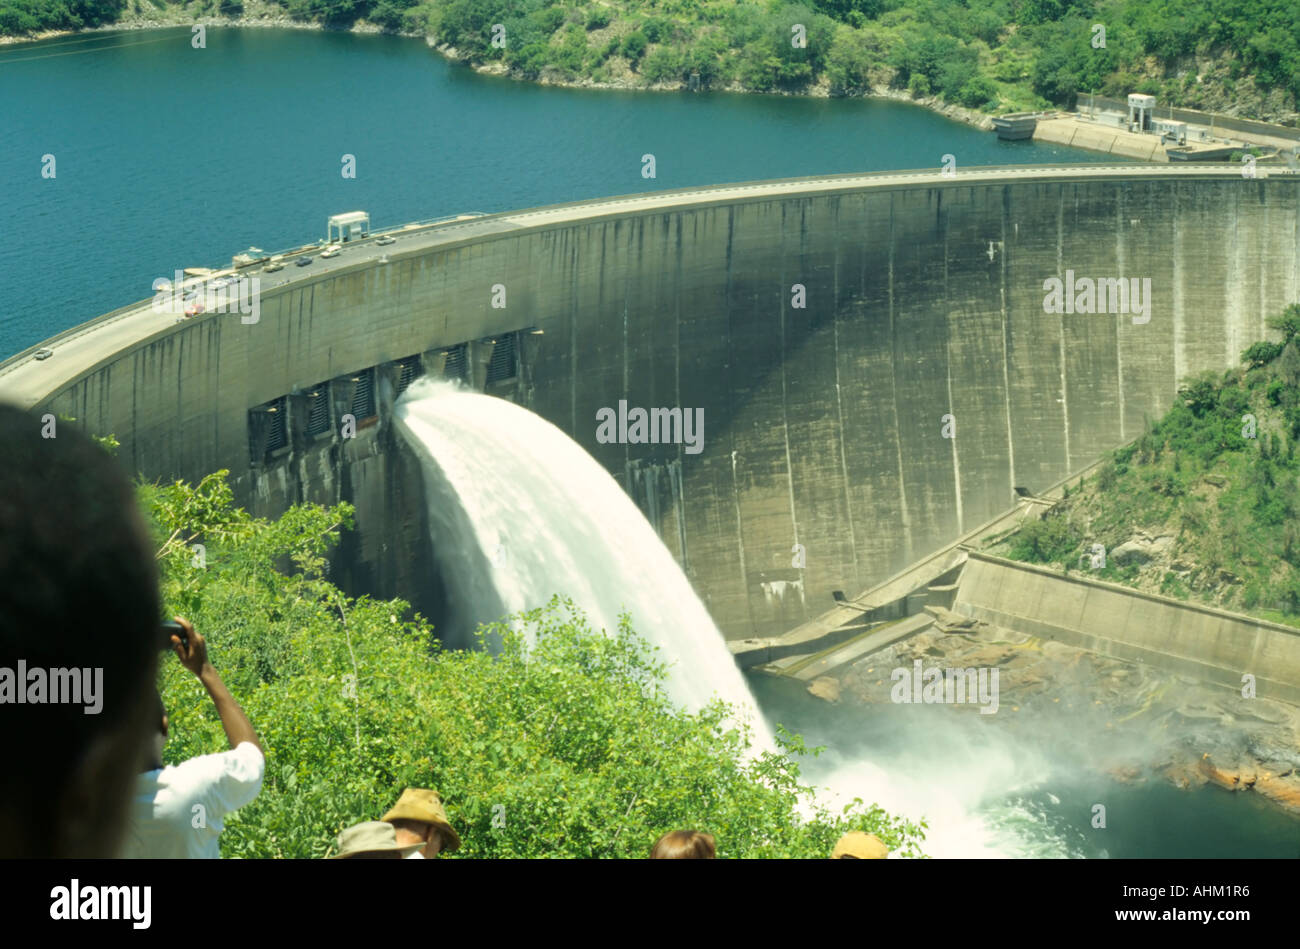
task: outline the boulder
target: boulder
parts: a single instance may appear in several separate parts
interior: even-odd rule
[[[940,606],[932,605],[924,606],[924,612],[928,613],[934,617],[942,632],[965,631],[973,629],[977,623],[976,619],[952,611]]]
[[[1282,806],[1295,813],[1300,813],[1300,780],[1294,776],[1286,778],[1268,774],[1260,774],[1255,783],[1254,789],[1270,800]]]
[[[1144,564],[1168,551],[1174,543],[1174,537],[1170,535],[1151,536],[1144,533],[1139,533],[1126,542],[1114,548],[1109,555],[1112,560],[1124,566],[1131,563]]]
[[[808,685],[807,690],[811,695],[831,703],[839,702],[841,691],[839,680],[829,676],[821,676],[814,680]]]
[[[1231,767],[1215,765],[1214,760],[1207,755],[1201,759],[1198,766],[1201,773],[1208,781],[1224,789],[1236,791],[1251,787],[1256,782],[1256,774],[1253,768],[1235,769]]]

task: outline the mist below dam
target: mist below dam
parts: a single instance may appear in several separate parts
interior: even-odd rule
[[[446,382],[420,381],[396,404],[397,429],[422,466],[434,558],[448,599],[440,634],[451,648],[474,648],[476,627],[544,605],[557,595],[570,598],[594,629],[613,632],[626,612],[633,629],[657,649],[669,668],[668,693],[679,704],[694,711],[714,697],[724,699],[754,726],[754,750],[770,748],[777,721],[828,750],[803,762],[804,780],[818,788],[817,802],[836,809],[858,798],[926,825],[925,854],[938,858],[1213,856],[1294,856],[1300,853],[1300,822],[1257,798],[1210,788],[1187,792],[1160,781],[1122,783],[1107,773],[1135,762],[1155,761],[1183,737],[1167,728],[1111,732],[1084,682],[1059,683],[1065,703],[984,716],[940,706],[828,704],[810,697],[793,681],[762,675],[743,676],[691,584],[638,507],[609,473],[563,431],[523,407]],[[1106,806],[1107,828],[1093,826],[1098,803]]]

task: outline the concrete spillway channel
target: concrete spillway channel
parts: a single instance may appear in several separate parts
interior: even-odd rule
[[[433,560],[417,467],[390,433],[391,401],[414,374],[455,375],[527,407],[567,432],[628,489],[684,569],[727,639],[775,638],[820,616],[836,591],[868,590],[1009,509],[1021,489],[1033,496],[1132,438],[1173,403],[1179,381],[1196,371],[1234,366],[1250,343],[1269,336],[1266,320],[1300,297],[1300,177],[1262,166],[1253,180],[1225,166],[1088,165],[939,169],[731,184],[514,211],[398,233],[394,246],[347,245],[339,257],[265,276],[256,323],[216,312],[179,322],[137,303],[46,341],[54,356],[36,362],[33,349],[0,364],[0,397],[61,415],[119,439],[124,463],[151,478],[192,480],[226,467],[238,500],[258,515],[275,516],[297,501],[351,501],[358,514],[333,575],[355,592],[405,596],[432,616],[442,592],[427,580]],[[596,413],[620,404],[704,411],[703,445],[600,439]],[[1150,281],[1143,312],[1057,313],[1045,304],[1045,281],[1073,276],[1099,281]],[[345,413],[358,420],[355,433],[339,434]]]
[[[1026,521],[1043,517],[1063,496],[1066,485],[1093,474],[1100,462],[1048,488],[1041,496],[1022,495],[1013,507],[875,586],[851,598],[836,595],[836,604],[820,615],[778,637],[730,641],[729,646],[742,668],[762,667],[764,671],[808,682],[932,627],[938,618],[954,623],[951,612],[970,551],[999,540],[1020,528]]]
[[[1017,507],[890,579],[778,638],[731,642],[739,664],[808,683],[937,626],[944,633],[966,633],[979,624],[1019,635],[1059,642],[1110,658],[1148,664],[1160,670],[1239,692],[1244,672],[1254,676],[1261,694],[1300,706],[1300,630],[1240,614],[1151,594],[1073,574],[1063,577],[1055,571],[984,554],[975,548],[1001,540],[1028,519],[1043,516],[1061,498],[1066,481],[1037,497],[1023,497]]]

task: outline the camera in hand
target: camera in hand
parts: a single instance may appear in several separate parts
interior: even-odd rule
[[[173,646],[171,639],[172,634],[178,636],[183,647],[188,648],[188,642],[186,630],[180,623],[172,620],[162,621],[162,649],[171,649]]]

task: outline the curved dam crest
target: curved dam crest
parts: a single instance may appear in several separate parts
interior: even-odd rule
[[[885,578],[1011,506],[1018,486],[1035,491],[1078,471],[1168,409],[1187,374],[1236,365],[1244,348],[1269,335],[1265,320],[1299,297],[1300,178],[1269,174],[1243,180],[1238,168],[1080,167],[965,170],[949,180],[929,171],[797,180],[653,194],[495,215],[409,236],[363,260],[352,247],[330,271],[280,274],[280,286],[264,279],[256,324],[217,314],[179,322],[166,315],[131,313],[54,338],[55,357],[38,363],[24,353],[0,367],[0,397],[75,417],[93,431],[118,435],[123,460],[150,478],[191,478],[228,467],[236,496],[256,514],[273,516],[295,501],[356,503],[357,531],[345,538],[340,579],[380,595],[403,595],[432,616],[445,590],[413,588],[432,563],[418,467],[391,432],[391,402],[411,373],[446,374],[460,352],[473,386],[515,400],[566,431],[623,484],[659,532],[728,638],[774,635],[825,610],[833,591],[853,592]],[[1128,313],[1046,313],[1044,282],[1069,272],[1092,279],[1150,279],[1149,322],[1135,324]],[[627,405],[703,410],[704,438],[698,455],[679,444],[601,443],[597,413]],[[333,420],[364,396],[372,412],[349,439],[316,424],[314,397]],[[284,446],[265,453],[258,435],[268,405],[280,414]],[[493,378],[492,352],[506,335],[513,340],[509,373]]]

